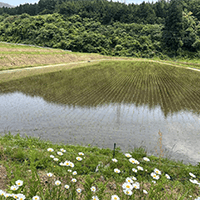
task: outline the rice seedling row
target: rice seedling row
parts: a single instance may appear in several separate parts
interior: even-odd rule
[[[140,88],[144,88],[141,86],[143,85],[142,72],[141,73],[142,69],[139,69],[137,74],[138,76],[138,81],[136,83],[135,87],[137,92],[136,97],[135,101],[136,103],[136,107],[141,106],[143,105],[143,101],[144,97],[143,90],[140,92],[137,91],[140,91]],[[138,113],[139,115],[137,118],[137,123],[138,123],[143,119],[140,119],[140,113]]]
[[[99,91],[103,88],[101,88],[97,91],[93,91],[91,92],[93,95],[92,97],[91,94],[90,95],[90,100],[91,98],[93,102],[92,104],[96,106],[97,105],[98,107],[99,101],[98,94],[96,93],[101,93],[101,91]],[[110,88],[107,87],[107,85],[106,83],[103,87],[104,90],[105,87],[106,91],[105,89],[106,92],[109,91]],[[93,97],[96,98],[96,101],[92,99],[92,98]],[[79,99],[81,100],[80,97]]]
[[[175,96],[176,94],[179,98],[179,95],[183,97],[183,94],[181,93],[181,89],[184,89],[181,85],[177,85],[177,81],[175,81],[169,76],[171,75],[167,75],[169,74],[163,69],[163,71],[166,75],[166,78],[163,80],[166,82],[166,86],[165,87],[167,88],[169,84],[170,89],[171,88],[173,88],[173,91],[178,93],[174,93]],[[181,103],[181,97],[178,102]]]
[[[193,100],[190,100],[190,104],[187,98],[188,97],[184,95],[183,92],[186,91],[187,91],[188,94],[190,94],[190,91],[189,91],[185,88],[180,83],[176,82],[166,73],[167,78],[166,78],[167,80],[165,81],[169,80],[171,81],[167,81],[170,83],[168,84],[172,86],[170,87],[174,86],[174,91],[178,93],[174,95],[177,95],[179,99],[179,102],[182,102],[182,99],[184,99],[184,103],[190,107],[190,106],[192,103],[194,107]],[[180,107],[184,107],[186,106],[184,105],[181,106],[181,103],[180,106]],[[177,110],[179,110],[178,107]],[[180,98],[179,96],[180,94]]]
[[[90,98],[91,99],[95,102],[96,101],[92,99],[94,98],[98,98],[98,94],[101,94],[102,90],[104,90],[102,91],[106,90],[108,84],[109,85],[109,83],[107,83],[107,82],[106,80],[105,83],[101,86],[103,87],[99,87],[97,93],[92,87],[88,94],[83,96],[83,98],[81,98],[79,97],[75,103],[78,103],[80,101],[84,101],[84,99],[87,103],[88,99],[88,95]],[[92,105],[98,105],[98,102],[97,104],[95,103]],[[114,77],[118,76],[119,75],[115,75]]]
[[[127,91],[125,91],[123,95],[124,97],[122,101],[122,103],[125,103],[126,101],[129,102],[126,106],[127,108],[128,106],[127,111],[125,118],[129,119],[128,118],[128,115],[131,109],[131,105],[133,104],[129,103],[133,101],[132,100],[134,95],[133,90],[134,92],[134,86],[133,88],[134,82],[135,81],[137,77],[135,75],[135,70],[131,73],[130,80],[129,82],[131,83],[127,86]],[[125,109],[125,106],[124,107]],[[127,132],[127,129],[126,130]]]
[[[76,118],[76,116],[73,117]],[[98,99],[97,100],[98,102]],[[79,115],[78,114],[78,116],[79,116]]]
[[[171,85],[170,81],[165,78],[165,73],[162,77],[161,79],[161,76],[158,77],[159,85],[161,85],[161,89],[160,90],[161,94],[164,107],[163,108],[165,113],[168,113],[168,110],[173,109],[173,108],[176,104],[172,102],[168,94],[171,88],[172,93],[171,91],[172,96],[174,91],[176,92],[175,88],[174,90],[174,85]],[[171,86],[169,90],[168,85],[170,85]],[[163,72],[161,68],[161,72],[163,75],[162,71]],[[170,105],[168,108],[167,105]],[[175,93],[174,95],[176,95]]]
[[[120,80],[119,82],[119,78],[114,79],[114,84],[113,85],[118,86],[123,85],[124,80],[123,76]],[[106,98],[109,98],[110,95],[112,98],[110,100],[111,102],[114,97],[111,96],[113,96],[114,90],[113,88],[112,90],[112,86],[106,90],[109,92],[107,96],[106,94]],[[105,116],[107,115],[107,112],[104,112],[104,113],[101,118],[100,120],[99,118],[99,122],[103,122],[101,121],[105,120]],[[99,103],[100,106],[101,104],[104,100],[103,98]],[[113,81],[112,82],[113,84]]]
[[[188,91],[186,92],[190,94],[191,95],[187,95],[191,97],[192,96],[193,98],[188,100],[192,101],[191,102],[193,105],[194,99],[197,100],[195,99],[199,100],[196,102],[200,101],[200,98],[194,89],[195,88],[195,84],[193,89],[193,87],[188,88],[190,87],[186,87],[191,84],[190,82],[192,81],[188,79],[184,79],[184,82],[182,79],[181,82],[176,83],[179,84],[179,85],[182,89],[184,91]],[[188,76],[188,72],[187,70],[183,70],[178,72],[180,73],[179,76],[183,76],[184,78]],[[172,79],[172,77],[168,77],[171,79]],[[186,95],[185,98],[188,98]],[[190,71],[189,75],[191,73]],[[192,76],[191,74],[190,76]]]
[[[120,75],[122,82],[123,83],[119,83],[119,86],[120,84],[122,89],[118,89],[122,92],[125,92],[124,91],[124,86],[123,88],[124,83],[124,81],[130,82],[128,81],[132,78],[131,77],[129,74],[127,77],[121,77],[121,75]],[[119,96],[121,95],[123,98],[123,93],[121,94],[119,93],[117,96],[121,97]],[[107,120],[108,119],[107,121],[110,121],[109,118],[109,116],[107,116]],[[105,116],[104,118],[103,116],[101,121],[105,120]],[[122,100],[119,99],[118,102],[120,103]],[[111,96],[114,96],[112,95],[113,91],[111,91]],[[111,102],[114,97],[110,100]],[[109,125],[110,124],[106,125],[109,126]],[[119,81],[119,78],[118,79]],[[106,116],[106,113],[105,114]]]
[[[182,100],[183,98],[184,99],[184,103],[183,105],[182,103],[182,107],[190,107],[192,102],[193,102],[193,100],[192,98],[189,102],[189,99],[186,97],[188,96],[186,96],[182,93],[181,93],[182,99],[180,100],[181,101],[183,102],[183,100]],[[171,80],[169,81],[173,83],[173,79],[171,77],[166,77],[169,79],[167,80]],[[183,121],[187,119],[185,119],[186,117],[185,115],[183,118],[183,115],[181,115]],[[183,90],[185,88],[183,88],[181,89],[179,90],[181,91],[185,91]],[[196,111],[198,109],[195,105],[196,109],[195,107]],[[175,92],[177,89],[178,88],[175,88]],[[182,85],[179,86],[182,87]],[[190,92],[188,91],[187,91],[188,93]],[[187,117],[189,117],[188,115]],[[178,108],[177,109],[178,111]]]
[[[86,86],[83,90],[84,91],[79,91],[81,92],[77,94],[70,102],[76,102],[80,100],[81,98],[79,97],[84,96],[82,97],[87,96],[92,96],[90,95],[94,92],[93,88],[89,87],[91,86],[90,85]],[[99,85],[102,81],[102,84],[104,82],[106,78],[102,76],[100,76],[100,79],[102,77],[102,79],[99,80],[99,77],[97,77],[95,78],[98,79],[98,83]]]
[[[117,76],[113,79],[111,79],[110,85],[109,83],[105,85],[103,86],[105,87],[100,87],[98,91],[96,93],[95,90],[93,94],[94,96],[94,105],[97,106],[102,102],[104,101],[104,96],[100,96],[101,98],[100,100],[99,95],[100,94],[103,92],[104,92],[104,94],[108,99],[110,94],[110,92],[112,96],[113,85],[113,81],[111,80],[114,80],[114,84],[117,84],[117,86],[120,86],[121,79],[117,78],[119,77],[119,74],[117,74]],[[112,85],[109,87],[107,86]]]

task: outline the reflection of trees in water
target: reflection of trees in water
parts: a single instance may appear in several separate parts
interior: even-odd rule
[[[41,96],[45,101],[61,104],[65,104],[75,106],[79,106],[94,107],[100,105],[112,103],[122,103],[131,104],[133,103],[137,106],[148,105],[151,110],[156,106],[160,106],[165,115],[183,110],[189,110],[199,114],[200,112],[200,73],[170,66],[164,66],[155,63],[141,62],[127,62],[122,64],[119,62],[105,62],[102,64],[98,64],[91,67],[87,67],[79,68],[67,71],[63,71],[37,76],[29,77],[18,80],[8,82],[0,85],[0,92],[5,93],[19,91],[31,96]]]

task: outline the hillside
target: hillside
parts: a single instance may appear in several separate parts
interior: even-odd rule
[[[10,8],[12,8],[15,7],[6,3],[0,2],[0,8],[5,7]]]
[[[119,2],[110,2],[106,0],[64,0],[60,1],[54,0],[47,2],[47,0],[40,0],[38,3],[21,5],[14,8],[0,8],[0,40],[5,42],[32,44],[47,47],[66,49],[75,52],[97,53],[112,56],[140,57],[147,58],[158,57],[162,59],[178,57],[193,58],[200,57],[200,15],[197,8],[200,8],[200,1],[174,0],[168,1],[164,0],[154,3],[143,3],[139,5],[131,4],[127,5]]]

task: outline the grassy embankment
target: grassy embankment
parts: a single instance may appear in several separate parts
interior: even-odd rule
[[[114,153],[109,149],[103,149],[92,147],[77,146],[62,144],[53,144],[49,142],[42,141],[37,138],[22,138],[18,135],[12,136],[8,134],[0,138],[1,152],[1,168],[1,180],[0,189],[9,193],[21,193],[25,195],[27,199],[31,199],[37,195],[42,199],[48,200],[53,199],[98,199],[111,199],[111,195],[117,195],[122,199],[193,199],[200,196],[200,188],[198,183],[200,182],[200,166],[185,165],[181,162],[177,162],[162,158],[162,154],[158,157],[153,156],[149,156],[150,161],[146,161],[142,158],[148,155],[144,149],[139,148],[130,153],[133,158],[137,160],[130,160],[118,149]],[[127,181],[133,182],[130,187],[136,187],[129,191],[129,196],[123,192],[122,185]],[[24,184],[15,191],[11,190],[11,186],[16,185],[16,180],[22,180]],[[70,161],[71,166],[60,166],[66,161]],[[61,152],[61,147],[67,151],[62,154],[56,152]],[[94,192],[90,190],[93,185],[97,190]],[[54,152],[48,152],[47,148],[53,148]],[[53,177],[48,177],[46,173],[52,173]],[[158,174],[151,176],[154,169]],[[52,155],[59,160],[57,161],[49,156]],[[71,182],[74,177],[78,182]],[[57,182],[58,186],[54,184],[58,179],[61,183]],[[18,78],[25,76],[23,72]],[[82,190],[80,193],[76,190],[79,188]],[[81,151],[85,155],[78,155]],[[162,149],[162,143],[158,146]],[[117,161],[111,159],[116,157]],[[166,173],[171,177],[167,178]],[[44,73],[39,70],[38,73]],[[15,80],[18,77],[14,76]],[[196,178],[191,176],[196,175]],[[155,170],[157,168],[160,172]],[[1,198],[4,199],[3,195]]]
[[[200,195],[200,189],[199,185],[191,182],[192,179],[200,183],[200,166],[185,165],[180,162],[172,161],[161,157],[149,156],[150,161],[145,161],[143,158],[147,156],[145,150],[140,148],[135,150],[128,155],[125,156],[118,148],[114,151],[107,149],[101,149],[96,147],[84,146],[77,146],[62,144],[53,144],[48,141],[41,141],[40,139],[27,137],[23,138],[18,135],[14,136],[7,134],[0,138],[1,152],[1,189],[11,194],[15,194],[20,193],[25,195],[27,199],[31,199],[35,196],[39,196],[42,199],[48,200],[53,199],[92,199],[96,196],[100,199],[111,199],[111,195],[117,195],[121,199],[174,199],[193,199]],[[130,195],[124,194],[122,186],[127,181],[131,181],[134,188],[128,192]],[[11,186],[16,185],[16,180],[22,180],[24,184],[15,191],[11,190]],[[60,166],[66,161],[71,162],[71,166],[64,166]],[[160,170],[154,174],[154,178],[151,176],[155,169]],[[46,150],[51,147],[54,151],[52,153]],[[48,177],[46,173],[53,173],[52,177]],[[95,192],[91,191],[92,186],[96,188]],[[129,157],[125,157],[130,156],[136,160],[131,161]],[[81,189],[80,194],[76,189]],[[58,161],[54,160],[58,157]],[[118,160],[113,160],[114,157]],[[71,181],[76,179],[76,182]],[[193,177],[195,174],[197,178]]]

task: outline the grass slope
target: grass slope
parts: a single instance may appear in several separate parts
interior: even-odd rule
[[[116,195],[121,199],[143,199],[147,200],[152,199],[158,200],[165,199],[193,199],[200,195],[200,166],[185,165],[180,162],[176,162],[153,156],[149,156],[150,161],[146,161],[144,157],[148,156],[143,148],[136,149],[128,154],[121,153],[120,148],[116,148],[115,151],[108,149],[101,149],[96,147],[84,146],[77,146],[62,144],[53,144],[48,141],[42,141],[38,138],[28,137],[23,138],[19,135],[13,136],[9,133],[0,137],[0,152],[1,158],[0,163],[1,165],[0,170],[5,174],[1,176],[0,189],[2,189],[1,194],[5,191],[10,194],[24,194],[28,200],[33,198],[34,196],[38,196],[42,199],[48,200],[52,199],[56,200],[73,199],[92,199],[98,198],[103,200],[112,199],[112,195]],[[126,182],[135,187],[129,191],[129,195],[124,192],[122,186]],[[22,180],[24,184],[14,191],[12,186],[15,185],[17,180]],[[95,186],[96,190],[95,192],[90,189]],[[81,189],[80,193],[76,189]],[[59,158],[57,162],[55,158]]]

